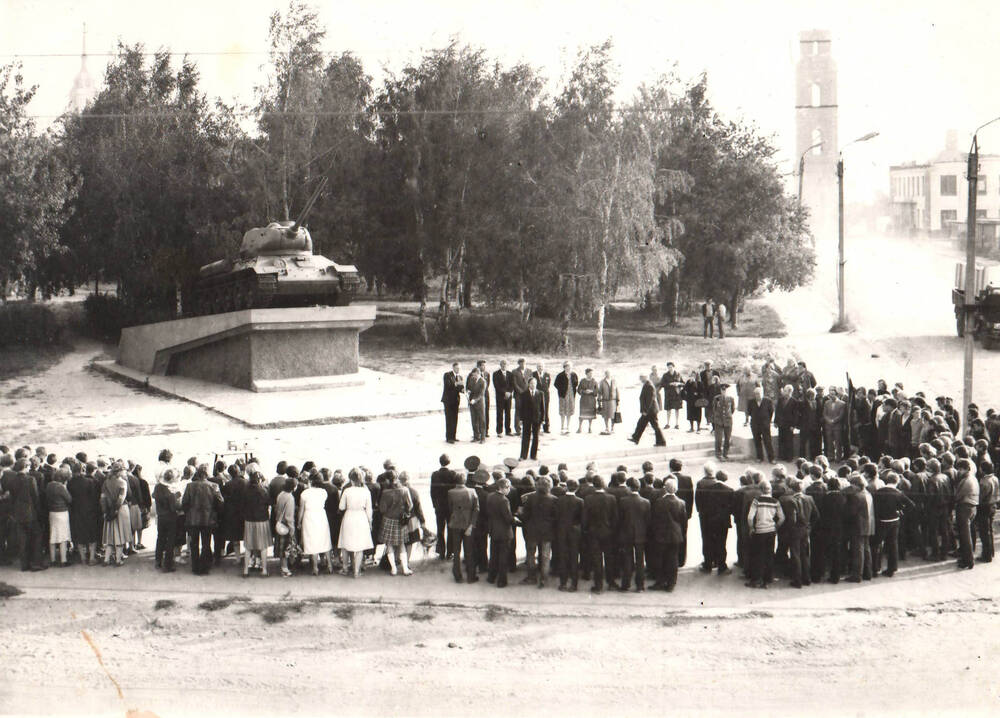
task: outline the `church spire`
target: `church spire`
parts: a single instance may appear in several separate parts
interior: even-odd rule
[[[74,112],[82,112],[90,101],[96,97],[97,92],[92,79],[87,68],[86,37],[86,22],[83,26],[81,60],[81,67],[74,81],[69,98],[69,109]]]

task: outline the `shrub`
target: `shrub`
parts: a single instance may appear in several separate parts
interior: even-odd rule
[[[101,339],[118,341],[122,328],[136,325],[162,321],[174,318],[169,310],[151,302],[138,303],[125,300],[117,296],[109,294],[92,294],[85,299],[84,304],[85,321],[87,330],[92,336]]]
[[[438,323],[429,327],[430,342],[438,346],[499,348],[516,350],[532,353],[557,353],[561,350],[562,335],[556,323],[542,319],[534,319],[523,323],[519,316],[509,314],[487,315],[467,313],[450,317],[447,326]]]
[[[62,340],[64,327],[52,309],[46,305],[28,302],[13,302],[0,306],[0,333],[6,345],[31,346],[56,345]]]

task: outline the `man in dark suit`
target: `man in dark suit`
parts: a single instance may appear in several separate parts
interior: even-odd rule
[[[488,416],[485,403],[488,399],[488,391],[485,379],[481,375],[478,365],[472,369],[467,378],[465,386],[468,399],[469,411],[473,434],[473,442],[484,443],[486,430],[488,425]]]
[[[734,501],[732,488],[726,485],[728,475],[723,471],[714,472],[713,464],[706,464],[704,468],[705,475],[696,485],[695,501],[701,526],[704,560],[701,568],[703,572],[710,573],[715,568],[720,576],[731,572],[727,565],[726,541],[731,522],[731,512]]]
[[[811,497],[814,503],[815,513],[810,520],[809,554],[810,576],[803,577],[803,581],[817,583],[821,581],[827,565],[827,553],[832,549],[828,541],[828,532],[825,528],[821,509],[827,490],[827,485],[823,478],[823,468],[818,465],[811,465],[809,469],[809,476],[803,479],[808,482],[803,492],[806,496]]]
[[[798,411],[799,404],[792,394],[793,389],[790,385],[786,385],[782,388],[774,410],[774,422],[778,428],[778,457],[784,461],[792,461],[794,452],[794,429],[799,424]]]
[[[763,396],[763,388],[758,386],[754,388],[754,397],[748,402],[747,412],[750,416],[751,430],[756,451],[757,459],[760,462],[764,461],[765,453],[768,462],[774,463],[774,452],[771,434],[771,422],[774,411],[773,401]]]
[[[542,394],[544,399],[544,403],[542,427],[544,433],[550,433],[550,422],[549,418],[550,404],[550,391],[552,383],[552,378],[549,372],[545,371],[543,365],[539,362],[536,369],[533,373],[533,376],[536,380],[538,389]]]
[[[694,484],[692,478],[683,472],[683,460],[673,458],[669,462],[670,475],[675,479],[677,488],[676,492],[677,498],[683,501],[685,505],[687,522],[692,518],[694,506]],[[679,547],[678,566],[683,567],[686,563],[687,538],[686,540],[687,523],[685,523],[683,536]]]
[[[579,574],[579,557],[581,541],[581,525],[584,502],[577,494],[578,482],[570,478],[566,483],[566,493],[557,499],[556,510],[556,542],[558,546],[559,564],[559,590],[573,592],[577,590]]]
[[[490,395],[491,376],[487,369],[485,360],[478,360],[477,367],[485,384],[484,400],[485,420],[484,438],[489,438],[489,428],[491,420],[490,409],[491,404]]]
[[[520,458],[524,460],[529,458],[533,460],[537,459],[539,435],[544,407],[544,398],[542,394],[537,388],[536,380],[532,377],[529,381],[527,390],[521,402],[521,432],[522,436]]]
[[[898,558],[898,543],[900,519],[905,511],[913,511],[916,505],[897,488],[898,475],[891,471],[884,476],[886,485],[876,491],[873,499],[876,522],[876,534],[872,554],[873,575],[880,573],[883,553],[888,555],[887,569],[880,575],[892,577],[897,570]]]
[[[540,589],[544,587],[546,577],[549,573],[552,551],[552,545],[555,538],[557,515],[557,500],[551,493],[551,479],[547,476],[542,476],[537,480],[535,491],[523,499],[518,515],[523,527],[526,549],[528,575],[523,579],[521,583],[536,583]],[[527,423],[523,431],[528,432]]]
[[[581,518],[581,528],[583,540],[588,543],[593,578],[594,582],[591,591],[598,594],[603,592],[605,564],[613,572],[614,562],[613,554],[614,546],[614,537],[617,530],[618,507],[616,498],[605,491],[603,480],[598,475],[590,479],[595,491],[585,498]]]
[[[820,578],[825,570],[829,571],[828,581],[834,584],[838,583],[844,571],[842,560],[843,552],[843,533],[846,511],[846,497],[841,491],[838,479],[830,478],[827,482],[827,491],[823,497],[820,512],[819,527],[824,537],[826,548],[826,565],[820,573]]]
[[[633,573],[635,577],[635,592],[645,592],[645,550],[648,537],[651,505],[649,501],[638,494],[639,482],[634,478],[629,478],[626,483],[628,493],[619,502],[619,541],[623,555],[622,579],[619,590],[624,592],[629,590]]]
[[[794,515],[790,517],[786,512],[786,523],[790,524],[789,529],[789,550],[791,569],[791,587],[800,588],[811,583],[810,552],[810,542],[811,527],[819,518],[818,509],[812,497],[802,493],[802,482],[798,479],[792,479],[789,483],[791,501],[795,502],[796,508]]]
[[[754,480],[755,471],[749,470],[739,478],[740,486],[735,492],[734,501],[734,521],[737,531],[737,565],[741,567],[745,575],[749,576],[752,564],[750,547],[751,543],[750,537],[751,533],[748,518],[750,507],[755,499],[760,496],[761,492]]]
[[[506,360],[501,360],[499,369],[493,373],[492,378],[496,401],[496,433],[499,438],[505,434],[509,436],[513,435],[511,429],[511,404],[513,392],[513,378],[512,373],[506,369]]]
[[[4,471],[5,483],[10,494],[11,516],[15,531],[20,561],[21,571],[36,571],[43,570],[41,547],[42,537],[39,519],[40,509],[40,498],[36,481],[28,472],[28,460],[20,457],[13,465],[13,470]]]
[[[800,433],[800,441],[799,454],[807,459],[811,460],[820,455],[822,446],[822,427],[821,423],[822,409],[817,407],[816,392],[813,388],[805,389],[804,397],[799,404],[798,426]]]
[[[458,362],[452,364],[452,370],[443,374],[443,391],[441,401],[444,406],[446,425],[446,442],[451,443],[456,443],[456,435],[458,415],[461,394],[466,390]]]
[[[513,537],[513,528],[515,520],[507,497],[511,489],[510,481],[506,478],[500,478],[496,485],[496,490],[489,494],[486,507],[490,540],[489,567],[487,581],[495,584],[499,588],[504,588],[508,581],[509,556]]]
[[[849,541],[849,574],[848,581],[858,583],[872,578],[872,559],[869,538],[870,527],[869,520],[868,495],[862,477],[855,475],[849,479],[850,485],[844,492],[845,500],[845,529],[848,533]]]
[[[640,382],[642,386],[640,394],[640,416],[633,435],[629,437],[629,441],[638,444],[647,425],[651,425],[654,431],[656,439],[655,446],[665,446],[666,442],[658,423],[659,402],[657,396],[657,391],[646,375],[640,375]]]
[[[522,401],[529,390],[528,385],[530,374],[525,366],[525,360],[523,358],[517,360],[517,366],[512,374],[514,405],[514,415],[515,433],[521,434],[522,430]]]
[[[659,559],[659,565],[654,568],[653,572],[657,577],[657,581],[651,588],[673,591],[676,583],[680,546],[686,538],[688,515],[685,503],[676,496],[677,484],[675,477],[668,477],[664,482],[665,494],[652,503],[650,518],[650,537],[656,548],[654,555]]]

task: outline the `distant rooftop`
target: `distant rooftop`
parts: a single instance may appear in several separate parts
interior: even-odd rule
[[[815,29],[801,30],[799,36],[800,42],[832,42],[832,35],[829,30]]]

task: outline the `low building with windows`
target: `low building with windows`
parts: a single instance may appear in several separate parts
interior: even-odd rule
[[[918,236],[957,237],[965,235],[967,209],[968,205],[967,154],[958,149],[956,131],[949,131],[944,150],[927,163],[912,162],[890,166],[890,194],[892,229],[894,233],[906,236]],[[1000,155],[981,154],[977,188],[977,231],[980,243],[999,249],[997,228],[1000,223]]]

